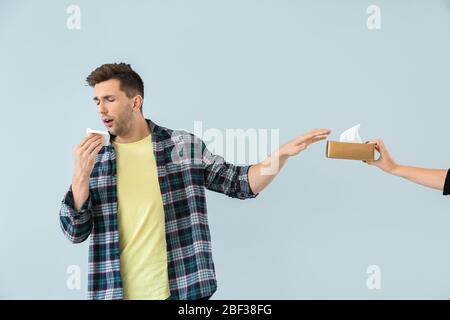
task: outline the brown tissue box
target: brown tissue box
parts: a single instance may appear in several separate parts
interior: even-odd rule
[[[332,141],[327,141],[326,157],[331,158],[339,159],[360,160],[374,160],[375,148],[375,144],[359,143],[355,143]]]

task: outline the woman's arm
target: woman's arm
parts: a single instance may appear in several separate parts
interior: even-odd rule
[[[380,154],[379,159],[372,161],[365,161],[367,164],[375,166],[390,174],[401,177],[421,185],[443,191],[448,170],[440,169],[430,169],[399,165],[393,159],[382,140],[373,140],[368,142],[374,144],[376,149]]]

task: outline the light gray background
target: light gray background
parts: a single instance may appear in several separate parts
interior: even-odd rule
[[[71,181],[73,165],[73,147],[83,138],[86,127],[104,129],[91,99],[92,91],[83,81],[91,70],[103,63],[124,61],[130,63],[144,79],[146,91],[143,113],[161,125],[192,130],[194,120],[202,120],[205,128],[272,128],[279,129],[282,143],[317,126],[334,129],[331,139],[337,139],[343,130],[361,122],[362,139],[383,138],[398,163],[448,169],[450,162],[448,143],[450,111],[450,0],[345,1],[324,0],[230,1],[0,1],[1,180],[0,185],[0,298],[51,299],[86,299],[88,242],[78,245],[71,245],[60,230],[58,216],[59,205]],[[323,298],[349,299],[450,298],[450,200],[437,191],[414,185],[356,161],[325,159],[325,143],[321,142],[295,158],[290,159],[280,176],[255,200],[241,201],[208,191],[208,208],[219,289],[213,298],[298,299]],[[366,267],[373,264],[382,268],[382,290],[372,291],[366,288]],[[368,31],[366,8],[372,4],[381,6],[382,29],[377,31]],[[68,290],[66,268],[70,265],[80,265],[82,273],[81,290]],[[81,30],[68,30],[66,9],[71,3],[81,7]]]

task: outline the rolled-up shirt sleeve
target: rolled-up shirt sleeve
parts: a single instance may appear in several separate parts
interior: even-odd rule
[[[228,195],[233,198],[244,199],[254,198],[258,196],[258,193],[254,193],[251,189],[249,182],[248,175],[250,165],[239,166],[226,162],[222,156],[211,153],[202,141],[203,162],[204,168],[205,184],[207,189]]]
[[[70,186],[62,201],[59,214],[60,218],[60,225],[66,237],[73,243],[80,243],[87,239],[91,232],[92,228],[92,221],[91,217],[92,205],[92,199],[90,194],[82,206],[79,211],[75,210],[73,193],[72,190],[72,186]]]
[[[443,191],[443,195],[449,195],[450,193],[450,168],[447,172],[447,173],[444,186]]]

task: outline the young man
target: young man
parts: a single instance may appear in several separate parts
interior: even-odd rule
[[[443,191],[444,196],[450,194],[450,176],[449,174],[450,170],[438,169],[429,169],[400,165],[395,162],[382,140],[372,140],[367,143],[374,143],[376,149],[380,154],[379,158],[374,161],[365,162],[375,166],[390,174],[401,177],[421,185]]]
[[[216,279],[212,257],[205,196],[205,188],[239,199],[254,198],[270,183],[289,158],[305,150],[310,144],[325,139],[331,131],[327,129],[314,130],[287,143],[261,163],[249,166],[238,166],[225,162],[223,158],[210,152],[202,141],[188,132],[171,130],[158,125],[143,116],[142,107],[144,96],[144,86],[141,78],[127,63],[101,65],[87,77],[88,84],[94,88],[94,99],[99,114],[109,132],[111,145],[103,147],[101,136],[92,134],[84,138],[75,148],[75,168],[71,186],[64,197],[60,211],[60,223],[65,234],[72,243],[80,243],[90,235],[88,289],[88,299],[208,299],[216,290]]]

